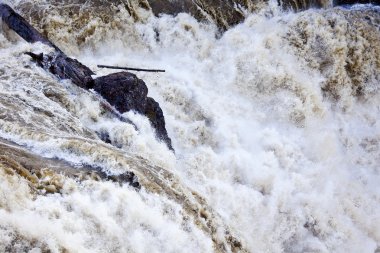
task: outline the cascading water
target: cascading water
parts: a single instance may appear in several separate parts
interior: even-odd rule
[[[77,58],[101,76],[113,71],[97,68],[96,64],[164,68],[166,73],[137,73],[148,85],[150,95],[160,103],[175,152],[168,150],[165,144],[157,140],[148,119],[132,112],[124,113],[138,128],[104,113],[97,94],[77,87],[67,80],[60,80],[34,64],[24,52],[45,52],[51,50],[42,44],[27,44],[2,24],[0,42],[0,252],[299,252],[378,252],[380,248],[380,93],[380,14],[377,7],[367,5],[319,10],[313,9],[297,13],[282,11],[275,2],[260,3],[256,7],[244,8],[235,4],[246,20],[221,32],[224,24],[200,21],[185,13],[155,16],[150,1],[114,1],[112,5],[102,1],[71,1],[56,3],[52,1],[36,0],[32,1],[4,1],[12,6],[67,53]],[[142,185],[139,191],[128,185],[92,178],[86,180],[69,175],[81,170],[83,166],[91,166],[111,175],[133,171]],[[28,174],[26,154],[30,155],[34,167],[41,170],[35,175]],[[25,152],[18,156],[4,152],[7,146],[17,147]],[[105,143],[98,137],[100,132],[109,135],[110,144]],[[46,170],[47,160],[58,165],[55,171]],[[61,174],[60,167],[71,166],[69,173]]]

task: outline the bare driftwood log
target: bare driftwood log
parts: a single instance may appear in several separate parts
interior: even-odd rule
[[[15,12],[12,8],[5,4],[0,4],[0,15],[3,21],[11,29],[24,39],[31,43],[40,42],[54,48],[54,52],[47,54],[37,54],[30,52],[27,53],[38,65],[61,79],[69,79],[78,86],[85,89],[93,89],[109,102],[110,105],[114,106],[119,113],[112,110],[109,111],[120,119],[120,114],[131,110],[144,115],[148,117],[152,125],[155,129],[158,138],[165,142],[170,149],[172,149],[171,141],[166,131],[163,113],[159,105],[153,98],[147,97],[148,89],[144,82],[135,75],[127,72],[121,72],[112,74],[94,79],[90,76],[95,73],[86,66],[82,64],[78,61],[69,57],[53,43],[45,37],[34,28],[21,16]],[[127,119],[122,121],[129,122]]]
[[[127,70],[135,71],[152,72],[165,72],[165,70],[157,69],[145,69],[139,68],[123,67],[116,66],[100,65],[96,65],[100,68],[116,69]]]

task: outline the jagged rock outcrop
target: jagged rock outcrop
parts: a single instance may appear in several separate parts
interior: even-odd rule
[[[94,85],[92,88],[96,91],[120,112],[123,113],[132,110],[143,115],[147,116],[156,131],[157,137],[165,142],[170,149],[172,149],[171,140],[168,136],[165,126],[165,121],[163,113],[158,103],[152,97],[147,97],[148,89],[145,83],[134,74],[126,72],[119,72],[94,79]]]

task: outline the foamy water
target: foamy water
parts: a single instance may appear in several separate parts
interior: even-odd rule
[[[74,164],[88,164],[116,174],[130,170],[135,171],[143,183],[142,191],[108,182],[78,182],[68,178],[60,194],[32,195],[25,180],[0,170],[0,250],[8,251],[97,252],[211,252],[217,249],[213,241],[224,242],[227,230],[242,243],[243,249],[249,252],[376,252],[380,246],[380,124],[380,103],[379,86],[380,74],[378,14],[339,9],[311,10],[295,14],[280,12],[273,3],[258,14],[249,15],[244,23],[230,29],[221,36],[214,25],[201,23],[188,15],[154,17],[142,9],[140,15],[146,18],[135,24],[125,11],[115,16],[122,28],[111,30],[98,19],[90,20],[95,31],[80,47],[73,44],[65,30],[56,33],[57,44],[101,75],[109,74],[111,70],[97,69],[97,64],[162,68],[167,72],[160,74],[136,73],[147,84],[150,96],[157,100],[164,112],[168,132],[175,150],[175,155],[156,139],[147,119],[131,112],[124,114],[137,125],[138,130],[103,113],[96,94],[79,89],[68,81],[60,81],[33,64],[23,52],[48,50],[42,45],[30,45],[17,38],[12,40],[5,28],[0,35],[0,108],[0,137],[13,141],[42,156],[63,159]],[[189,207],[197,205],[212,212],[207,219],[218,227],[210,233],[190,214]],[[157,176],[168,189],[156,191],[144,173],[156,171],[157,167],[173,176]],[[113,145],[105,144],[97,137],[96,132],[108,132]],[[174,199],[172,191],[181,193],[185,200]],[[196,192],[204,201],[195,200],[191,192]],[[65,22],[66,16],[50,16]]]

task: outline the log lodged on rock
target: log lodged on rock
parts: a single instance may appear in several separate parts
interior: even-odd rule
[[[3,21],[11,29],[24,39],[31,43],[40,42],[49,46],[55,50],[51,53],[45,54],[35,54],[30,52],[26,53],[41,67],[55,75],[61,79],[69,79],[76,85],[85,89],[93,89],[97,92],[121,113],[129,111],[134,111],[148,117],[152,125],[155,129],[157,137],[161,140],[165,142],[169,149],[173,150],[170,139],[165,128],[165,121],[162,110],[159,105],[153,98],[147,97],[148,89],[144,82],[135,75],[128,72],[121,72],[112,74],[94,79],[92,77],[93,71],[78,61],[69,57],[53,43],[45,37],[34,28],[22,17],[6,4],[0,4],[0,14]]]

